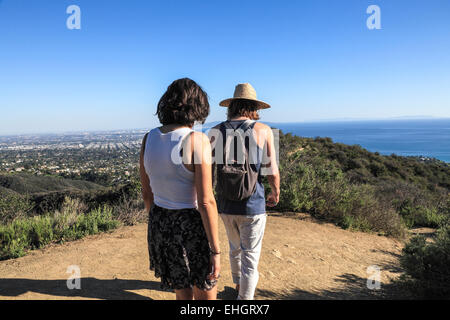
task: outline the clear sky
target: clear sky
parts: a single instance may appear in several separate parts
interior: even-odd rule
[[[307,121],[348,118],[384,118],[406,116],[450,117],[450,0],[371,0],[301,0],[244,0],[210,1],[87,0],[0,0],[0,134],[138,128],[151,128],[159,123],[154,115],[158,100],[172,81],[181,77],[190,77],[199,83],[210,96],[211,114],[207,121],[216,121],[225,118],[225,110],[217,106],[221,100],[232,96],[236,83],[251,82],[256,89],[260,98],[272,104],[273,109],[261,111],[262,120],[281,122]],[[68,30],[66,8],[73,3],[81,8],[81,30]],[[377,4],[381,10],[381,30],[369,30],[366,25],[368,5]]]

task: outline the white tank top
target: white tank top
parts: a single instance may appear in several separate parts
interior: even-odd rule
[[[194,181],[194,173],[188,170],[182,162],[180,154],[183,139],[194,130],[187,128],[181,128],[165,134],[160,131],[158,127],[149,132],[145,146],[144,159],[144,164],[145,170],[150,180],[150,184],[154,197],[154,203],[162,208],[171,209],[178,209],[197,208],[197,196]]]

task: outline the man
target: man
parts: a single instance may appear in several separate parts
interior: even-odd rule
[[[267,206],[273,207],[278,204],[280,192],[280,181],[273,133],[270,127],[259,122],[259,110],[270,108],[268,104],[257,99],[256,91],[249,83],[237,85],[233,98],[222,101],[220,105],[228,108],[228,120],[211,129],[209,134],[212,146],[215,165],[217,181],[216,193],[218,201],[218,210],[225,225],[229,241],[232,277],[238,292],[238,300],[253,300],[259,277],[258,267],[266,221],[266,202],[262,176],[267,175],[271,191],[267,199]]]

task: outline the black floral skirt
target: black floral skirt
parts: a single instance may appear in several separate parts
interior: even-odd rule
[[[165,290],[171,289],[176,290],[190,288],[194,286],[202,290],[211,290],[218,282],[207,279],[211,272],[210,263],[210,247],[202,221],[200,213],[195,209],[170,210],[153,205],[149,215],[148,234],[148,244],[150,264],[150,270],[154,271],[156,277],[161,278],[161,288]]]

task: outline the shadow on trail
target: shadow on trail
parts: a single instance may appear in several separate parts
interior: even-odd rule
[[[140,290],[153,290],[167,292],[160,289],[160,282],[153,281],[131,280],[116,279],[112,280],[102,280],[94,278],[81,278],[81,290],[69,290],[67,287],[67,280],[42,280],[20,279],[0,279],[0,297],[17,297],[25,293],[30,292],[38,293],[57,297],[98,299],[109,300],[151,300],[151,298],[129,291]],[[360,300],[415,299],[411,295],[407,293],[401,285],[396,283],[381,284],[381,290],[371,290],[367,288],[367,279],[351,274],[344,274],[336,278],[337,287],[331,289],[315,291],[307,291],[299,289],[287,290],[283,292],[276,292],[257,288],[256,299],[285,300],[352,300],[356,299]],[[237,294],[234,288],[226,286],[223,291],[218,293],[218,298],[222,300],[236,300]]]
[[[312,292],[299,289],[294,289],[287,292],[281,293],[258,289],[257,294],[259,299],[290,300],[384,300],[407,299],[413,299],[409,293],[405,291],[401,284],[397,283],[388,283],[390,284],[381,283],[381,287],[380,290],[370,290],[367,286],[367,279],[351,274],[342,274],[334,280],[339,284],[337,288]]]
[[[225,286],[223,291],[218,292],[217,298],[220,300],[236,300],[238,293],[234,288],[227,286]]]
[[[159,282],[150,281],[114,279],[102,280],[94,278],[81,278],[81,290],[69,290],[67,286],[67,280],[42,280],[20,279],[0,279],[0,296],[6,296],[13,297],[18,296],[27,292],[32,292],[61,297],[88,298],[111,300],[152,300],[149,298],[128,290],[144,290],[142,289],[162,291]]]

